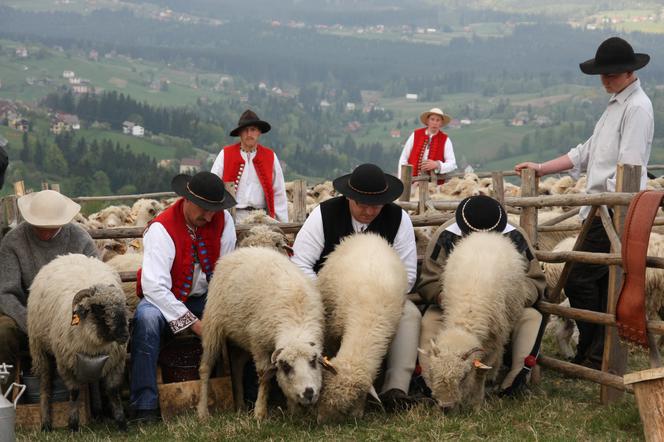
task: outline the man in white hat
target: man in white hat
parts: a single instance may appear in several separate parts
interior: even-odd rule
[[[413,165],[413,176],[423,175],[431,173],[441,174],[450,173],[457,168],[452,142],[446,133],[440,130],[451,121],[451,117],[438,108],[433,108],[420,115],[420,121],[426,126],[416,130],[410,135],[405,144],[399,161],[398,170],[399,178],[401,178],[401,166],[408,164]],[[438,180],[438,184],[442,184],[444,180]]]
[[[4,237],[0,246],[0,362],[14,365],[20,348],[27,348],[27,312],[26,308],[30,285],[40,268],[61,254],[76,253],[98,258],[98,252],[90,235],[79,225],[71,222],[80,209],[80,205],[52,189],[22,196],[18,201],[18,207],[24,220]]]

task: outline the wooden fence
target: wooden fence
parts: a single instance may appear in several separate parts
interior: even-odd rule
[[[537,306],[543,313],[605,325],[606,331],[604,358],[601,371],[584,367],[543,355],[539,359],[540,365],[574,377],[585,379],[601,385],[600,399],[605,405],[620,399],[623,391],[632,391],[631,386],[624,386],[622,377],[627,364],[627,353],[624,346],[618,340],[616,331],[615,308],[622,276],[620,246],[620,241],[626,209],[639,187],[640,166],[618,165],[617,172],[616,192],[607,193],[537,196],[537,179],[533,170],[524,170],[521,174],[521,197],[505,197],[502,191],[504,176],[517,176],[513,171],[480,173],[480,177],[491,177],[496,198],[504,204],[508,210],[520,212],[520,225],[525,230],[533,244],[537,244],[538,232],[573,230],[567,226],[558,226],[560,222],[578,214],[580,206],[592,206],[589,221],[597,212],[601,218],[611,241],[611,253],[592,253],[576,251],[588,231],[589,223],[584,223],[580,231],[574,250],[567,252],[535,251],[539,260],[545,262],[566,262],[563,271],[556,287],[546,300],[540,301]],[[556,305],[573,261],[610,265],[610,277],[608,311],[603,313],[560,306]],[[428,188],[438,177],[432,175],[411,177],[410,165],[401,170],[405,187],[403,194],[397,203],[404,208],[416,212],[411,218],[415,227],[438,226],[450,219],[459,201],[430,201]],[[299,180],[294,187],[294,202],[296,209],[294,222],[276,224],[286,233],[296,233],[300,229],[305,218],[306,187],[304,181]],[[132,238],[142,237],[143,227],[123,227],[119,228],[90,230],[93,239]],[[14,225],[21,219],[16,207],[16,195],[0,199],[1,216],[0,227],[6,228]],[[74,198],[78,202],[130,200],[142,198],[175,196],[170,191],[150,194]],[[575,207],[560,216],[545,223],[537,225],[537,209],[552,206]],[[664,322],[651,320],[646,325],[651,334],[664,334]],[[664,268],[664,258],[648,257],[647,262],[648,267]],[[412,183],[417,183],[419,197],[417,202],[410,201]],[[425,214],[428,206],[449,213]],[[238,233],[246,231],[251,225],[235,225]],[[135,274],[121,274],[124,281],[135,280]],[[608,206],[614,210],[613,218],[609,217]],[[662,225],[664,219],[658,218],[656,223]],[[664,168],[657,164],[648,169]]]

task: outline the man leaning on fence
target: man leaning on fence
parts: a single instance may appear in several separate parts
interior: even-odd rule
[[[234,222],[227,209],[235,205],[235,200],[224,188],[222,181],[217,175],[209,172],[200,172],[192,177],[184,174],[178,175],[172,180],[173,191],[182,197],[153,220],[144,234],[144,254],[142,266],[138,273],[137,293],[143,297],[137,307],[134,319],[131,344],[131,372],[130,405],[137,420],[150,421],[159,419],[157,381],[157,362],[164,333],[171,336],[189,330],[200,337],[202,330],[202,315],[206,300],[208,284],[212,276],[217,259],[233,250],[236,242]]]
[[[604,40],[597,50],[595,57],[580,64],[581,72],[591,75],[600,75],[602,85],[611,96],[606,109],[597,123],[590,138],[558,158],[542,163],[524,162],[514,166],[517,173],[525,168],[534,169],[538,177],[572,168],[572,174],[577,175],[584,170],[587,174],[586,193],[615,191],[616,179],[616,167],[618,163],[642,166],[640,189],[645,189],[647,178],[646,166],[649,159],[654,131],[653,107],[650,100],[643,90],[635,72],[646,65],[650,58],[647,54],[635,53],[629,43],[617,36]],[[597,264],[574,263],[564,289],[572,307],[596,311],[606,311],[608,287],[608,266]],[[604,343],[604,326],[578,321],[580,335],[575,362],[597,368],[601,365]],[[592,221],[592,225],[581,247],[582,251],[607,253],[610,249],[610,242],[598,215]],[[590,208],[585,206],[581,211],[581,218],[587,218]]]
[[[59,255],[76,253],[98,258],[98,252],[90,235],[79,225],[70,221],[79,213],[80,205],[54,190],[45,190],[23,196],[18,199],[18,208],[25,221],[20,223],[4,237],[0,246],[0,364],[4,362],[15,366],[20,351],[27,350],[27,301],[29,294],[29,288],[39,270]],[[9,382],[14,382],[10,376]]]

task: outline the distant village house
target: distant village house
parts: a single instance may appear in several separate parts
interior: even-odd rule
[[[129,121],[124,121],[123,124],[123,133],[129,135],[140,137],[144,136],[144,128],[141,126]]]
[[[80,128],[80,123],[79,118],[75,115],[63,113],[56,113],[51,122],[51,132],[56,135],[66,131],[79,130]]]
[[[188,158],[183,158],[180,163],[179,173],[184,174],[194,174],[198,172],[201,168],[201,161],[196,159]]]
[[[411,93],[407,93],[406,95],[406,99],[409,100],[417,101],[418,99],[418,94]]]

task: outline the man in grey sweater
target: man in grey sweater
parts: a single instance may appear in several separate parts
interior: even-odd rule
[[[0,363],[4,362],[15,366],[18,353],[22,349],[27,349],[27,312],[26,308],[30,285],[39,270],[57,256],[70,253],[78,253],[98,258],[98,252],[90,235],[80,226],[71,222],[81,206],[56,191],[46,190],[20,197],[18,201],[19,210],[25,220],[7,234],[0,245]]]

